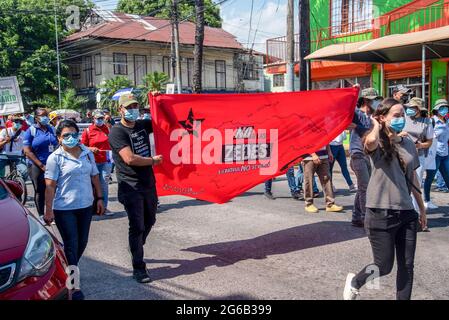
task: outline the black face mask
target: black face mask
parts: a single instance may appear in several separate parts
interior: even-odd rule
[[[409,96],[407,94],[403,94],[405,95],[402,95],[401,100],[402,104],[407,104],[409,101]]]

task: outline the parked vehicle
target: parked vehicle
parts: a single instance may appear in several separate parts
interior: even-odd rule
[[[67,276],[66,272],[67,264],[64,254],[62,245],[54,235],[45,228],[22,204],[19,200],[22,195],[22,188],[17,182],[0,179],[0,300],[37,300],[68,299],[68,291],[66,286]]]

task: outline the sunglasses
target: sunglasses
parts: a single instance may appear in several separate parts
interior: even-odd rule
[[[73,133],[66,133],[62,134],[62,136],[64,139],[67,138],[71,137],[75,139],[77,139],[79,137],[79,133],[75,133],[77,132]]]

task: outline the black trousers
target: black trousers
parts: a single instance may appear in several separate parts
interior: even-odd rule
[[[156,189],[141,191],[135,191],[131,193],[127,190],[123,190],[119,184],[118,197],[119,202],[123,204],[127,213],[129,221],[129,245],[132,256],[133,269],[145,269],[146,265],[144,261],[144,246],[147,238],[152,228],[156,221],[157,201]]]
[[[34,200],[39,216],[43,216],[45,212],[44,210],[45,206],[45,188],[46,190],[45,181],[45,177],[44,179],[45,172],[43,171],[33,163],[28,169],[29,175],[32,182],[35,193]]]
[[[413,210],[408,210],[404,211],[366,208],[365,225],[369,240],[371,244],[374,258],[374,264],[368,265],[359,272],[353,280],[352,285],[359,290],[369,280],[389,274],[392,270],[394,262],[394,257],[396,252],[397,266],[397,277],[396,282],[397,292],[396,296],[397,300],[409,300],[411,297],[413,282],[414,268],[414,260],[416,247],[418,220],[418,214]]]

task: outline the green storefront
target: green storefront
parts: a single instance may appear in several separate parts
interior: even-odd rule
[[[346,0],[310,0],[311,48],[312,52],[332,44],[355,42],[370,40],[393,34],[401,34],[431,29],[449,25],[449,0]],[[332,66],[332,64],[324,65],[312,61],[312,88],[317,89],[341,87],[349,86],[357,82],[363,87],[372,86],[376,88],[386,96],[391,94],[391,90],[398,84],[402,84],[414,90],[416,96],[422,97],[422,66],[421,61],[390,64],[384,64],[383,77],[380,64],[352,63]],[[449,59],[439,59],[426,62],[426,75],[425,84],[426,100],[433,104],[438,98],[447,98],[448,64]],[[272,91],[282,91],[279,80],[283,69],[270,64],[266,70],[267,79],[271,86]],[[267,55],[276,56],[276,52],[270,49],[270,40],[267,40]],[[273,81],[276,76],[278,81]]]

